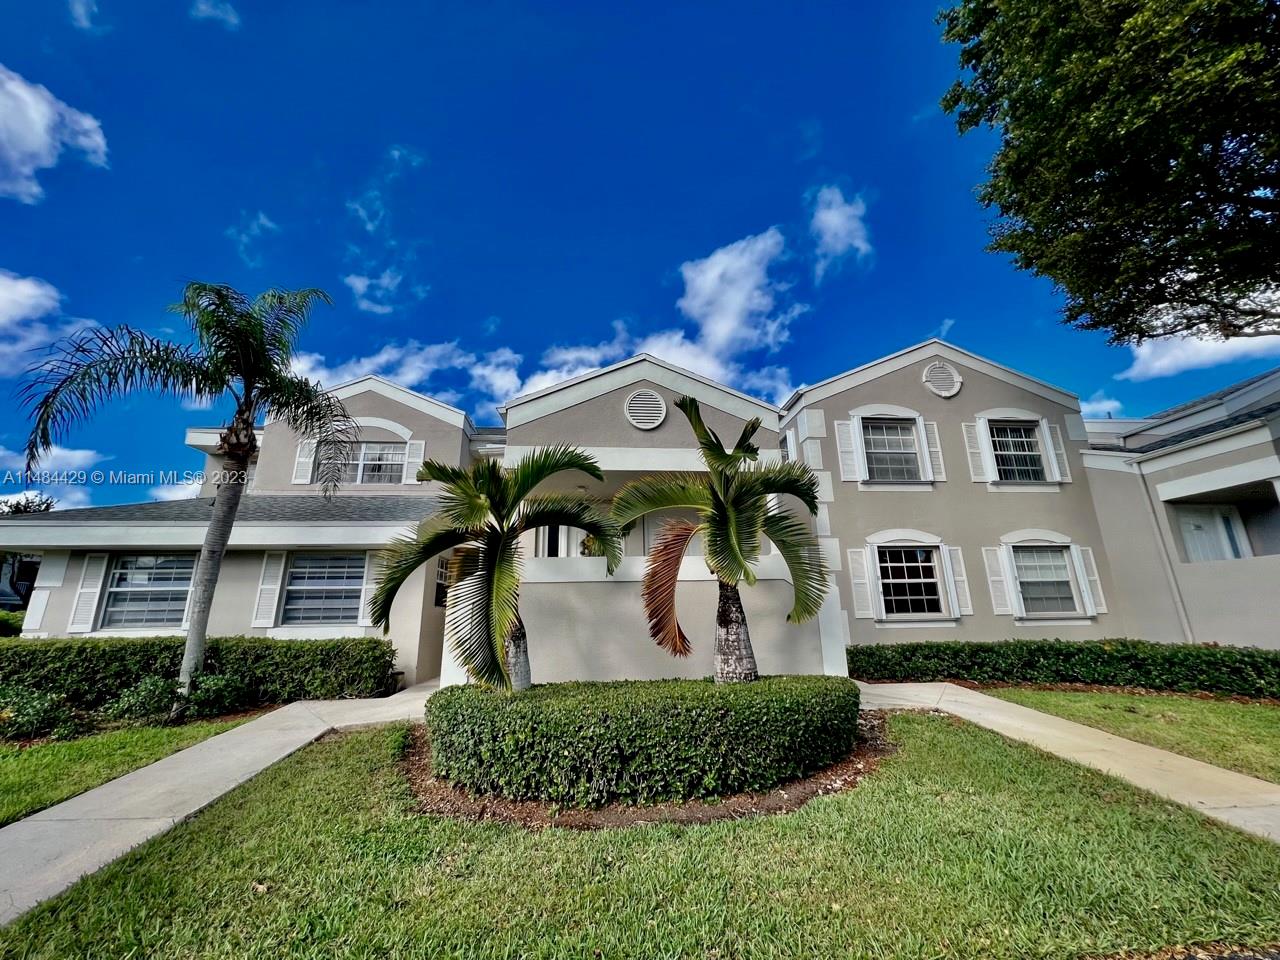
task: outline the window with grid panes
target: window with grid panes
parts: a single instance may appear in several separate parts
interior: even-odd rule
[[[992,422],[989,426],[998,480],[1008,482],[1042,482],[1047,479],[1040,441],[1038,423]]]
[[[1024,610],[1029,615],[1056,613],[1076,613],[1077,604],[1071,578],[1069,551],[1067,547],[1051,546],[1014,546],[1013,551],[1014,564]]]
[[[866,419],[862,423],[864,448],[868,480],[909,482],[921,480],[921,473],[916,425],[914,421]]]
[[[932,547],[898,546],[882,546],[877,548],[877,558],[880,590],[886,616],[942,615],[943,611],[938,550]]]
[[[352,446],[353,457],[344,464],[342,484],[397,484],[402,482],[406,448],[404,443],[388,442],[363,442]]]
[[[182,625],[195,563],[195,554],[185,555],[118,555],[113,560],[110,574],[107,580],[101,627],[138,628]]]
[[[285,624],[354,624],[359,621],[361,593],[364,579],[366,558],[364,553],[336,554],[298,553],[291,556],[285,586],[280,623]]]

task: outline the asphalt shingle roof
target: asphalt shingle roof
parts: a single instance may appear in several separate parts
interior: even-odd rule
[[[1247,388],[1266,378],[1275,374],[1279,368],[1272,368],[1264,372],[1230,385],[1217,391],[1204,395],[1192,400],[1153,414],[1147,419],[1162,420],[1204,405],[1226,399],[1234,394]]]
[[[418,521],[435,511],[437,501],[432,497],[397,495],[369,496],[339,494],[328,500],[316,494],[247,495],[242,498],[237,517],[237,522],[282,523],[334,523]],[[184,500],[137,503],[62,510],[5,517],[4,522],[15,521],[27,523],[78,521],[92,522],[189,523],[208,522],[214,498],[204,497]]]
[[[1276,414],[1280,414],[1280,401],[1259,407],[1228,417],[1162,438],[1131,450],[1136,454],[1149,453],[1201,437],[1210,435],[1231,427],[1257,420],[1261,420]]]

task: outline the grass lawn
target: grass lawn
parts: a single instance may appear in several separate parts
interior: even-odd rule
[[[67,741],[50,742],[23,749],[0,743],[0,827],[83,792],[237,725],[242,720],[194,722],[175,727],[143,727],[114,730]]]
[[[698,827],[654,826],[603,832],[525,831],[505,824],[467,824],[415,815],[396,760],[407,739],[404,729],[360,732],[314,745],[275,766],[167,835],[156,839],[0,932],[0,958],[527,957],[1066,957],[1187,942],[1280,940],[1280,847],[1236,833],[1102,776],[945,717],[904,714],[892,718],[890,732],[903,748],[854,791],[817,800],[792,815]]]
[[[1098,692],[1066,692],[1007,688],[986,690],[991,695],[1140,742],[1280,784],[1280,706],[1201,699],[1187,696],[1126,694]]]

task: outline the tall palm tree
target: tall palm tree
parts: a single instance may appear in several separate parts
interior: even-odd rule
[[[220,434],[216,451],[223,459],[223,469],[193,580],[190,616],[173,717],[181,716],[195,676],[203,666],[209,611],[224,554],[244,490],[248,465],[258,448],[255,426],[261,416],[279,420],[316,443],[316,474],[326,497],[336,489],[357,427],[341,401],[290,369],[296,341],[316,302],[333,302],[319,289],[269,290],[252,299],[227,285],[192,282],[185,286],[182,301],[169,309],[189,321],[195,343],[170,343],[129,327],[85,329],[52,345],[48,358],[30,369],[20,395],[34,423],[25,449],[29,469],[74,426],[89,419],[104,403],[139,392],[154,392],[202,404],[230,396],[235,410]]]
[[[606,558],[610,574],[621,558],[621,543],[616,524],[581,495],[532,493],[539,484],[558,473],[575,470],[602,481],[604,476],[592,456],[571,447],[558,445],[541,448],[524,456],[513,468],[505,469],[495,460],[481,460],[466,469],[431,460],[424,462],[417,479],[443,483],[437,515],[427,520],[417,536],[394,541],[381,557],[383,572],[370,603],[372,621],[386,631],[395,594],[411,574],[430,559],[451,550],[444,637],[472,678],[479,682],[520,692],[531,685],[527,635],[519,610],[519,589],[522,559],[521,535],[536,528],[567,526],[582,530]]]
[[[613,499],[612,516],[624,530],[645,514],[676,509],[693,510],[698,520],[667,519],[648,557],[642,592],[652,638],[672,655],[686,656],[692,648],[676,616],[675,601],[680,564],[693,537],[702,535],[706,562],[718,583],[714,674],[716,682],[748,682],[759,678],[738,583],[756,584],[754,566],[758,562],[763,537],[773,542],[790,570],[795,600],[787,621],[802,622],[817,615],[827,592],[827,570],[816,540],[802,520],[778,507],[776,497],[789,494],[800,500],[812,515],[817,513],[817,479],[810,467],[794,461],[754,467],[760,452],[751,440],[762,424],[758,418],[747,422],[731,451],[703,421],[697,399],[685,396],[675,401],[694,431],[707,472],[647,476],[626,484]]]

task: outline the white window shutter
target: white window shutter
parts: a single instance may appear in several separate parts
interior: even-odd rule
[[[1081,593],[1085,603],[1086,613],[1091,616],[1108,612],[1092,548],[1072,545],[1071,550],[1081,588]]]
[[[785,433],[785,459],[789,462],[796,462],[800,460],[799,449],[798,449],[796,433],[795,429],[788,429]]]
[[[1059,425],[1051,424],[1048,429],[1052,447],[1052,453],[1058,474],[1058,479],[1062,482],[1071,482],[1072,478],[1066,449],[1064,445],[1062,434]]]
[[[983,547],[982,551],[991,597],[994,615],[1010,615],[1014,613],[1010,592],[1010,585],[1005,574],[1001,547]]]
[[[314,440],[303,440],[299,442],[292,479],[292,484],[312,484],[316,444]]]
[[[926,442],[928,461],[932,475],[931,479],[935,481],[943,481],[947,480],[941,445],[938,424],[932,421],[925,421],[924,426],[924,431]]]
[[[421,467],[425,456],[425,443],[421,441],[408,441],[406,445],[404,468],[402,478],[402,484],[418,484],[417,473]]]
[[[1054,445],[1049,422],[1042,417],[1039,422],[1039,430],[1042,453],[1042,459],[1044,463],[1046,476],[1051,481],[1062,481],[1056,449]]]
[[[983,419],[977,422],[964,423],[963,427],[967,458],[972,481],[977,482],[988,482],[991,478],[988,473],[980,432],[987,425]]]
[[[198,554],[192,566],[191,580],[188,589],[188,594],[181,625],[182,629],[186,629],[189,625],[194,594],[196,574],[199,569],[199,557]]]
[[[264,556],[253,614],[252,627],[274,627],[280,591],[285,573],[286,554],[282,552],[266,552]]]
[[[858,450],[854,440],[854,421],[835,421],[834,425],[841,478],[842,481],[856,481],[861,479],[861,460],[858,455]]]
[[[958,615],[973,615],[971,595],[961,548],[956,546],[945,546],[944,555],[948,563],[955,611]]]
[[[68,633],[83,633],[93,631],[100,597],[108,566],[108,553],[86,554],[84,560],[79,583],[68,624]]]
[[[866,464],[864,431],[862,417],[854,416],[851,421],[851,432],[854,452],[853,459],[855,478],[859,481],[866,481],[869,475]]]
[[[928,448],[928,440],[926,424],[922,416],[917,414],[915,418],[915,440],[920,478],[925,481],[933,482],[934,478],[932,466],[932,455]]]
[[[381,558],[380,553],[376,551],[367,551],[366,555],[365,569],[360,600],[360,612],[358,622],[359,626],[372,626],[372,619],[369,604],[382,571]]]
[[[868,571],[868,555],[864,548],[850,548],[847,552],[851,581],[854,618],[871,619],[874,615]]]

